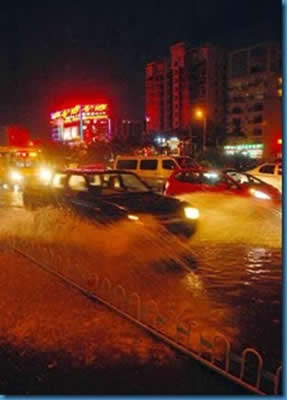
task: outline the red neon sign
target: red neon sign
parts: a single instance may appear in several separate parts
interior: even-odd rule
[[[65,109],[61,111],[57,111],[51,114],[51,120],[57,120],[59,119],[72,121],[76,121],[80,119],[80,115],[81,113],[86,116],[88,114],[89,117],[96,116],[107,117],[107,111],[108,105],[106,104],[97,104],[95,105],[77,105],[71,108]]]

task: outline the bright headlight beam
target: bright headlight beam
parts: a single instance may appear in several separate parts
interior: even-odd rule
[[[127,216],[128,218],[129,219],[134,221],[138,221],[139,219],[139,217],[135,215],[131,215],[131,214]]]
[[[15,171],[11,171],[10,176],[11,180],[16,181],[20,181],[24,178],[23,177],[19,172]]]
[[[185,207],[184,210],[185,216],[187,219],[191,219],[195,220],[199,218],[200,214],[198,209],[197,208],[189,207]]]
[[[41,168],[39,175],[41,180],[46,181],[50,181],[51,177],[52,177],[52,173],[51,170],[47,169],[48,168],[43,168],[42,170]]]
[[[259,199],[270,200],[271,198],[268,194],[264,193],[264,192],[253,189],[250,190],[250,191],[253,196]]]

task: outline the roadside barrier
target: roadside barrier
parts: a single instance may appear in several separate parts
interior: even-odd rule
[[[256,356],[258,362],[257,367],[257,376],[256,383],[255,385],[257,389],[259,388],[260,384],[261,377],[261,373],[263,368],[263,360],[261,355],[255,349],[251,348],[246,348],[242,353],[241,366],[240,379],[243,380],[245,369],[247,357],[245,357],[249,354],[252,354]]]
[[[79,284],[45,263],[28,254],[13,243],[12,247],[15,252],[28,259],[42,269],[64,281],[69,285],[79,290],[83,295],[100,302],[151,333],[183,353],[189,356],[252,392],[262,395],[280,395],[282,390],[280,385],[283,366],[279,365],[274,373],[263,369],[263,359],[259,352],[252,348],[245,348],[240,356],[232,352],[231,344],[223,334],[217,332],[212,340],[205,337],[199,328],[196,322],[182,315],[178,316],[176,322],[167,321],[166,315],[161,313],[158,303],[153,299],[144,301],[139,294],[135,292],[129,294],[125,288],[119,283],[115,284],[107,277],[100,278],[97,274],[87,278],[84,284]],[[256,358],[256,369],[255,363],[251,364],[251,356]],[[168,331],[168,327],[174,326],[174,332]]]

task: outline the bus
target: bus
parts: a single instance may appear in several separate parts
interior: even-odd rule
[[[43,181],[49,181],[51,177],[52,173],[51,169],[47,167],[41,150],[36,148],[28,147],[0,146],[0,188],[11,190],[21,190],[26,181],[29,177],[38,176]]]

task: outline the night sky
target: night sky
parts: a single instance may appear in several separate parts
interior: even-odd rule
[[[49,131],[49,112],[61,107],[83,102],[90,102],[108,100],[120,116],[132,118],[144,118],[144,73],[145,63],[167,55],[170,45],[178,41],[185,41],[196,46],[206,41],[218,43],[229,48],[271,39],[281,40],[281,31],[282,13],[280,0],[242,0],[238,2],[229,0],[197,0],[183,1],[172,2],[164,1],[152,2],[126,1],[112,2],[106,1],[57,3],[31,6],[16,7],[1,4],[0,99],[0,126],[14,123],[23,124],[29,128],[34,136],[47,136]]]

